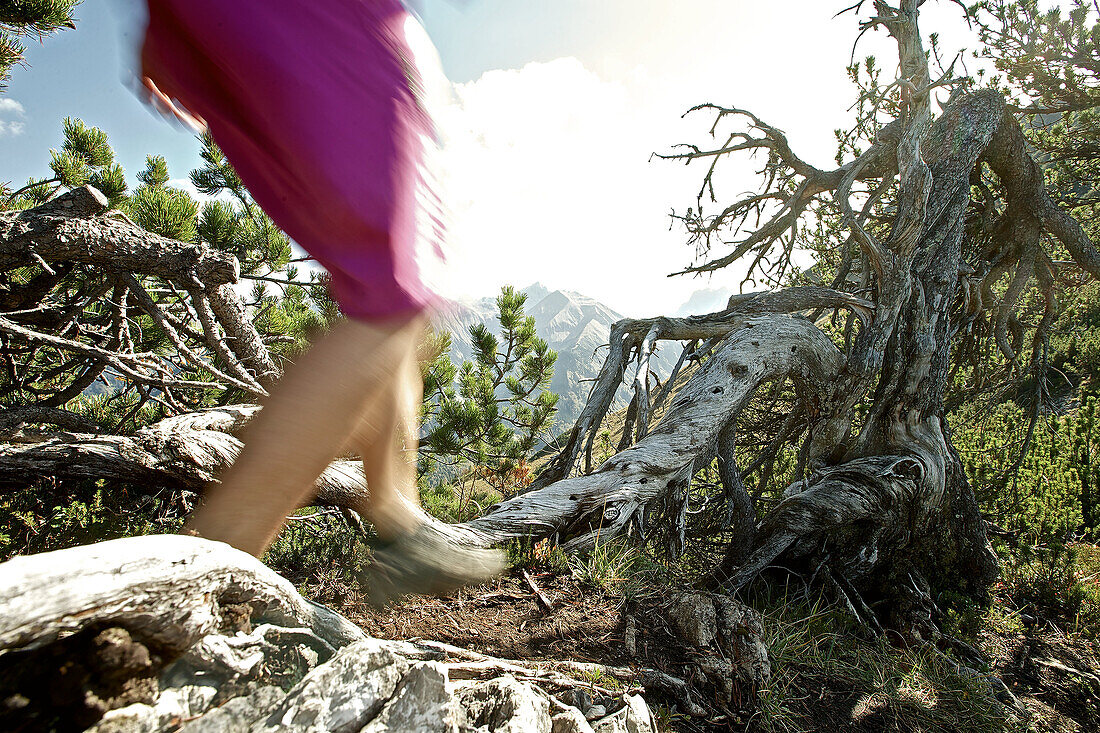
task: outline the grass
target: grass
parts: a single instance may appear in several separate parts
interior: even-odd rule
[[[897,648],[883,640],[863,640],[843,611],[818,599],[810,602],[785,596],[759,598],[754,604],[765,615],[765,640],[772,660],[772,682],[761,693],[753,729],[774,733],[792,733],[809,729],[850,729],[915,731],[966,731],[995,733],[1026,730],[1023,724],[1008,717],[1000,703],[994,698],[986,680],[966,673],[948,656],[931,647]]]
[[[583,584],[607,593],[625,596],[629,594],[636,584],[641,583],[658,567],[644,555],[640,549],[623,540],[617,539],[600,543],[587,555],[571,557],[567,558],[569,568],[574,578]]]

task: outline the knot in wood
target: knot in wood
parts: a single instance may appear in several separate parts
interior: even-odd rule
[[[924,467],[921,462],[913,458],[901,458],[892,465],[889,470],[889,474],[904,479],[919,483],[923,480],[925,472]]]

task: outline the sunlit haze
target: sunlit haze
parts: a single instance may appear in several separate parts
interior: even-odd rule
[[[446,194],[451,208],[449,294],[470,297],[492,294],[505,283],[577,290],[632,316],[672,312],[700,287],[739,287],[739,272],[729,271],[706,278],[665,277],[693,261],[681,230],[670,226],[669,211],[692,206],[703,168],[650,160],[650,154],[681,142],[707,142],[708,117],[680,118],[688,106],[705,101],[748,108],[786,132],[798,153],[818,166],[829,166],[834,153],[833,129],[846,125],[853,93],[845,75],[858,25],[853,15],[832,16],[846,4],[811,0],[756,2],[721,0],[640,1],[636,0],[483,0],[453,5],[437,0],[424,4],[424,22],[451,80],[438,113]],[[0,179],[17,182],[45,173],[49,148],[60,145],[62,116],[78,116],[107,131],[131,180],[148,154],[165,154],[177,185],[197,163],[197,142],[148,113],[119,82],[113,19],[100,2],[87,2],[78,9],[78,27],[29,50],[30,69],[17,70],[0,109]],[[959,6],[942,0],[922,8],[923,30],[939,32],[945,49],[973,43]],[[722,194],[728,199],[755,185],[751,160],[730,160]],[[858,58],[874,52],[889,70],[897,59],[882,32],[866,37],[855,51]]]

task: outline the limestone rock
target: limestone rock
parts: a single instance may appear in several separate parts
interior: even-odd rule
[[[626,704],[616,712],[594,723],[592,727],[594,733],[657,733],[657,729],[650,711],[643,698],[637,695],[627,695],[623,698]]]
[[[161,691],[154,705],[138,703],[108,711],[95,726],[89,730],[95,733],[153,733],[178,725],[180,721],[201,715],[209,709],[218,693],[215,687],[201,684],[167,688]]]
[[[96,725],[88,729],[87,733],[153,733],[159,729],[159,719],[153,706],[145,704],[137,703],[107,712]]]
[[[262,686],[250,694],[233,698],[217,708],[211,710],[201,717],[184,724],[178,733],[234,733],[238,731],[247,730],[255,723],[266,717],[275,706],[284,698],[285,693],[276,686]]]
[[[741,679],[755,685],[758,689],[764,687],[770,679],[770,662],[763,634],[763,620],[760,614],[745,604],[728,597],[722,597],[718,605],[721,634],[727,639],[731,649],[734,666]]]
[[[573,707],[569,707],[553,716],[551,733],[594,733],[593,729],[579,709]]]
[[[746,605],[726,596],[698,592],[685,594],[673,600],[669,607],[671,625],[680,639],[690,647],[699,650],[719,649],[722,653],[700,663],[704,670],[719,676],[730,678],[731,685],[734,678],[760,688],[766,685],[770,677],[770,663],[763,639],[763,621],[758,613]],[[723,694],[730,695],[728,688]]]
[[[331,660],[311,671],[286,697],[264,721],[254,727],[255,731],[286,731],[352,733],[359,730],[375,716],[391,696],[408,669],[408,663],[369,639],[343,647]]]
[[[466,714],[466,721],[461,729],[462,733],[551,733],[551,723],[548,700],[530,685],[517,681],[511,674],[499,678],[464,688],[458,694],[459,701]]]
[[[432,662],[417,663],[404,678],[393,697],[376,717],[362,729],[361,733],[402,733],[406,731],[420,731],[424,733],[457,733],[458,707],[448,689],[448,674],[445,666]]]

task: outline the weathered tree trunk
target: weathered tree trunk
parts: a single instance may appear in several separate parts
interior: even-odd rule
[[[4,591],[0,607],[0,648],[4,653],[35,648],[93,626],[122,626],[137,638],[171,654],[182,652],[200,638],[222,627],[224,609],[228,606],[246,604],[253,619],[294,627],[305,627],[336,648],[365,637],[362,631],[342,617],[301,597],[290,583],[255,558],[221,543],[181,536],[169,535],[126,539],[17,558],[0,565],[0,586]]]
[[[78,262],[111,270],[144,273],[175,281],[187,288],[197,284],[204,287],[236,282],[240,271],[236,258],[205,246],[170,240],[148,232],[117,213],[104,213],[108,207],[107,199],[92,186],[84,186],[62,194],[40,206],[24,211],[0,214],[0,271],[40,262]]]

